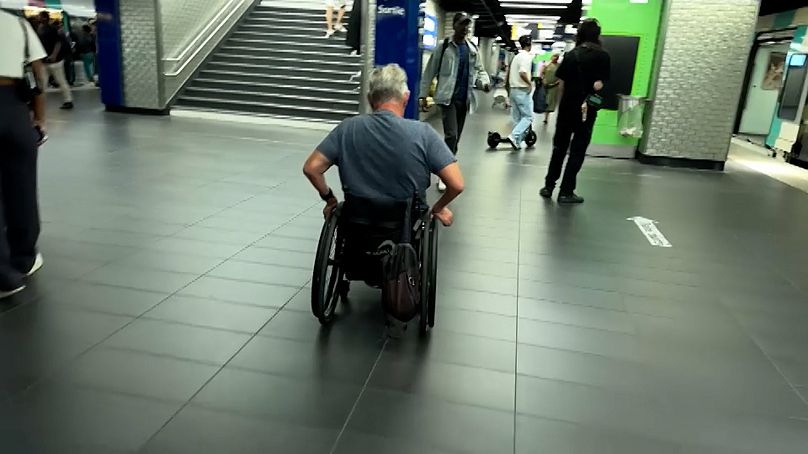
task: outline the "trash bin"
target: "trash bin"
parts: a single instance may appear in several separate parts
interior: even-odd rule
[[[634,96],[619,95],[618,120],[618,129],[620,134],[625,137],[642,138],[644,131],[644,117],[646,105],[648,101],[646,98]]]

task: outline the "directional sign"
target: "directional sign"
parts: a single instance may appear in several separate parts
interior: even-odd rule
[[[633,221],[652,246],[668,248],[674,247],[667,239],[662,232],[658,229],[656,221],[640,216],[635,216],[637,217],[628,218],[629,221]]]

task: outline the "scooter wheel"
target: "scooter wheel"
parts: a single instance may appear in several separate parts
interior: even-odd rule
[[[490,148],[493,149],[497,147],[501,141],[502,141],[501,136],[498,132],[489,132],[488,138],[487,142]]]
[[[532,147],[536,144],[537,140],[537,134],[532,130],[530,130],[526,136],[525,139],[525,143],[526,143],[528,147]]]

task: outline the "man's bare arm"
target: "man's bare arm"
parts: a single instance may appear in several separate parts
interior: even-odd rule
[[[314,187],[322,197],[326,196],[330,190],[327,184],[324,174],[333,164],[318,150],[315,149],[304,164],[303,171],[305,175]]]

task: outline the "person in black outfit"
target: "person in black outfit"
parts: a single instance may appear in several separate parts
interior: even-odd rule
[[[567,53],[556,73],[561,82],[557,89],[561,92],[552,155],[544,185],[540,192],[541,197],[551,198],[557,181],[561,175],[564,159],[569,149],[569,154],[558,198],[558,203],[583,203],[584,199],[574,193],[577,175],[581,168],[589,145],[597,115],[596,109],[587,103],[587,98],[600,92],[610,76],[610,57],[600,44],[601,29],[596,19],[588,19],[580,24],[577,35],[575,49]]]
[[[43,264],[42,256],[37,252],[37,242],[40,231],[40,225],[37,196],[37,140],[43,141],[45,137],[45,104],[43,95],[32,89],[25,65],[30,64],[33,71],[44,71],[43,62],[46,54],[32,27],[23,19],[0,10],[0,27],[4,34],[3,46],[8,46],[0,56],[0,298],[5,298],[23,290],[25,286],[25,277],[34,274]]]

